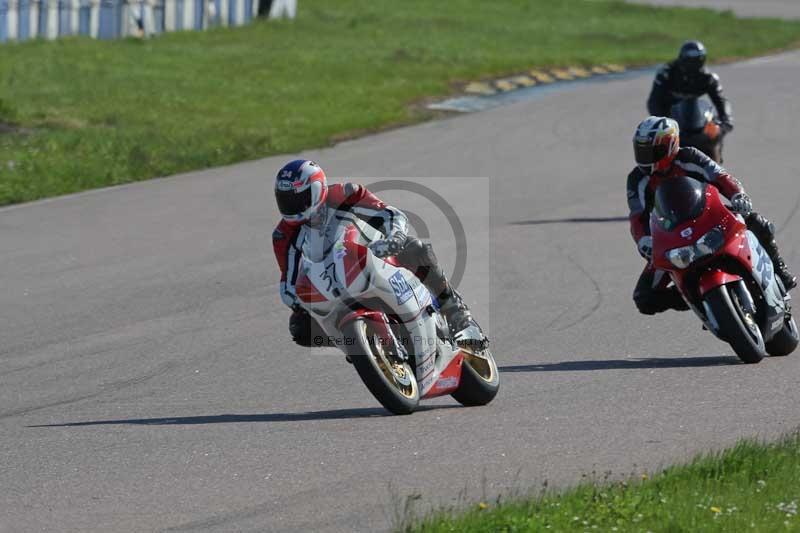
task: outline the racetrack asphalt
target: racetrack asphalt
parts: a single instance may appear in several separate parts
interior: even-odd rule
[[[306,350],[293,345],[286,331],[288,312],[279,302],[270,235],[277,216],[271,193],[272,176],[289,155],[0,210],[0,432],[4,454],[0,475],[0,531],[369,531],[389,529],[409,496],[418,510],[479,500],[543,485],[564,486],[592,475],[642,473],[748,437],[771,438],[800,426],[800,354],[745,366],[688,313],[639,316],[629,299],[642,263],[628,234],[624,185],[631,166],[631,134],[644,112],[650,77],[584,86],[476,114],[461,115],[309,152],[333,176],[489,176],[493,188],[487,199],[455,179],[443,190],[476,238],[491,247],[491,284],[481,272],[461,288],[470,302],[488,294],[490,305],[475,305],[480,320],[488,325],[502,375],[501,394],[486,408],[462,408],[447,397],[408,417],[387,416],[339,353],[331,349]],[[796,156],[800,51],[718,68],[735,110],[737,127],[726,145],[726,166],[743,180],[759,210],[775,220],[788,263],[800,270],[798,222],[800,164]],[[433,230],[433,243],[445,264],[456,254],[446,232]],[[480,230],[469,217],[489,201],[492,228]],[[428,204],[405,205],[424,217],[437,215]]]
[[[753,17],[792,18],[800,18],[800,3],[795,0],[626,0],[629,2],[668,6],[697,7],[706,7],[718,10],[730,10],[738,16]]]

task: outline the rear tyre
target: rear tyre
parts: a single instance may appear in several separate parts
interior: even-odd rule
[[[763,337],[751,311],[744,308],[741,301],[732,285],[722,285],[707,293],[704,298],[719,328],[719,336],[730,344],[737,355],[744,363],[751,364],[759,363],[767,353]]]
[[[485,349],[479,352],[473,352],[467,349],[463,349],[464,359],[462,366],[461,380],[458,389],[450,395],[464,406],[476,406],[485,405],[492,401],[499,391],[499,373],[490,349]]]
[[[386,346],[373,330],[370,321],[365,319],[357,319],[343,327],[344,339],[353,339],[352,344],[347,348],[347,353],[362,380],[372,394],[386,409],[395,414],[411,414],[417,407],[420,399],[418,385],[413,371],[408,363],[397,358],[397,346]]]
[[[785,356],[790,354],[797,348],[800,337],[798,334],[798,329],[794,318],[793,317],[786,321],[782,330],[775,335],[770,341],[766,343],[766,351],[772,356]]]

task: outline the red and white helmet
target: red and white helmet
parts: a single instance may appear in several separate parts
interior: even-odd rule
[[[671,118],[650,116],[639,124],[633,138],[634,152],[637,165],[648,174],[666,171],[670,167],[680,148],[678,123]]]
[[[302,224],[310,220],[323,207],[327,194],[327,186],[325,173],[317,163],[309,160],[294,160],[285,165],[277,174],[275,184],[275,194],[277,203],[282,216],[287,222],[294,224]]]

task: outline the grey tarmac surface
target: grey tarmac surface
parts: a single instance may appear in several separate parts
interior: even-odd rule
[[[0,434],[4,454],[0,470],[0,531],[370,531],[390,528],[406,497],[414,495],[417,509],[489,498],[543,484],[566,486],[593,472],[641,473],[734,443],[740,437],[771,438],[800,426],[800,355],[742,366],[727,346],[709,336],[691,314],[670,312],[655,318],[638,316],[629,297],[642,264],[627,231],[624,183],[631,166],[630,136],[644,113],[649,77],[588,86],[476,114],[462,115],[302,154],[319,160],[332,176],[489,176],[493,187],[488,198],[454,179],[445,190],[468,226],[475,226],[470,214],[490,201],[492,228],[470,231],[490,248],[463,289],[470,302],[488,294],[492,304],[477,306],[480,319],[488,325],[502,373],[502,389],[495,402],[484,408],[459,408],[450,398],[432,402],[430,408],[407,417],[387,417],[338,352],[329,349],[310,351],[292,345],[286,331],[288,311],[279,303],[270,235],[278,216],[271,200],[271,177],[288,156],[0,210]],[[719,68],[738,120],[726,150],[728,167],[745,181],[758,209],[775,219],[787,260],[799,270],[797,122],[800,52]],[[456,253],[445,232],[432,234],[439,255],[447,264]],[[490,256],[492,269],[490,293],[479,281]],[[427,203],[406,206],[424,217],[437,215]]]
[[[739,16],[783,18],[800,18],[800,3],[796,0],[626,0],[633,3],[641,3],[668,6],[699,7],[706,7],[719,10],[730,10]]]

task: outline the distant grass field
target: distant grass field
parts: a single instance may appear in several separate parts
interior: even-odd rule
[[[770,533],[786,531],[800,531],[800,437],[794,436],[769,445],[745,441],[729,451],[696,459],[689,465],[673,467],[648,479],[640,479],[627,482],[587,484],[559,494],[551,494],[499,505],[480,504],[462,513],[442,513],[404,529],[408,533],[477,533],[481,532],[512,533],[552,531],[557,532],[699,532],[750,532]]]
[[[659,9],[601,0],[449,0],[443,3],[424,0],[300,0],[297,21],[262,21],[244,28],[168,34],[146,41],[130,40],[102,42],[80,39],[0,45],[0,205],[7,204],[331,144],[335,139],[426,119],[429,115],[416,102],[451,92],[456,82],[515,72],[534,66],[591,65],[602,63],[649,64],[671,58],[682,41],[693,36],[705,40],[713,59],[756,55],[800,43],[800,22],[772,20],[743,20],[707,10]]]

